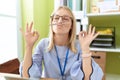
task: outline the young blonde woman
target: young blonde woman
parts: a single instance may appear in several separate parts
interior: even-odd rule
[[[36,48],[32,57],[32,53],[33,47],[39,36],[38,32],[36,31],[32,31],[33,22],[30,26],[28,24],[26,27],[26,31],[24,32],[23,30],[21,31],[25,39],[26,45],[25,50],[25,54],[24,59],[20,67],[20,74],[24,77],[36,78],[40,78],[42,76],[42,72],[44,72],[44,77],[49,78],[53,78],[61,80],[102,80],[103,74],[102,70],[99,66],[91,57],[92,52],[91,54],[89,47],[91,42],[96,38],[99,33],[95,33],[95,27],[92,27],[92,25],[89,26],[88,32],[82,31],[79,34],[79,38],[80,39],[76,40],[76,22],[74,17],[73,14],[69,8],[64,6],[61,6],[51,15],[50,20],[50,29],[49,38],[47,38],[41,39]],[[44,70],[42,69],[42,65],[44,66]],[[42,63],[43,61],[43,65]]]

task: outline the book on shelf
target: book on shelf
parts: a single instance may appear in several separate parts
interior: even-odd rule
[[[54,0],[54,4],[55,2],[54,7],[55,11],[59,6],[64,6],[62,5],[66,6],[65,5],[67,6],[67,0]]]
[[[81,11],[82,9],[82,0],[55,0],[55,6],[54,4],[56,10],[59,6],[67,6],[73,11]]]
[[[82,9],[82,0],[67,0],[67,5],[71,10],[76,11],[81,11]]]
[[[63,0],[63,5],[66,6],[67,6],[67,0]]]
[[[68,0],[67,2],[67,6],[72,10],[72,5],[73,7],[72,3],[72,0]]]
[[[120,0],[92,0],[90,4],[90,12],[93,13],[101,13],[114,12],[119,12],[120,10]]]

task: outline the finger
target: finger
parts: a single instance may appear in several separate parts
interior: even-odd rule
[[[29,31],[32,31],[33,23],[32,21],[29,28]]]
[[[91,34],[92,25],[91,24],[89,25],[88,34]]]
[[[33,36],[35,36],[39,35],[38,31],[34,30],[33,32]]]
[[[35,31],[35,33],[39,38],[39,34],[38,31]]]
[[[98,32],[94,35],[93,39],[95,39],[99,34],[99,32]]]
[[[83,32],[85,31],[80,31],[79,34],[79,36],[83,36]]]
[[[92,31],[92,35],[96,34],[95,33],[95,27],[93,27]]]
[[[86,31],[81,31],[79,34],[80,37],[83,37],[87,35]]]
[[[36,31],[34,31],[32,32],[33,36],[36,36]]]
[[[27,26],[29,26],[27,22],[26,27],[26,32],[29,32],[29,27]]]

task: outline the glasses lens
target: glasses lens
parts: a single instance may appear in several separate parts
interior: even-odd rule
[[[57,15],[53,17],[53,20],[57,22],[59,20],[60,16]]]
[[[70,17],[68,16],[63,16],[62,20],[66,22],[70,21]]]
[[[56,15],[52,17],[54,22],[58,22],[61,17],[63,22],[68,22],[72,19],[68,16],[62,16]]]

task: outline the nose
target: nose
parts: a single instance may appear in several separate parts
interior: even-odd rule
[[[62,22],[62,17],[59,17],[59,18],[58,22]]]

